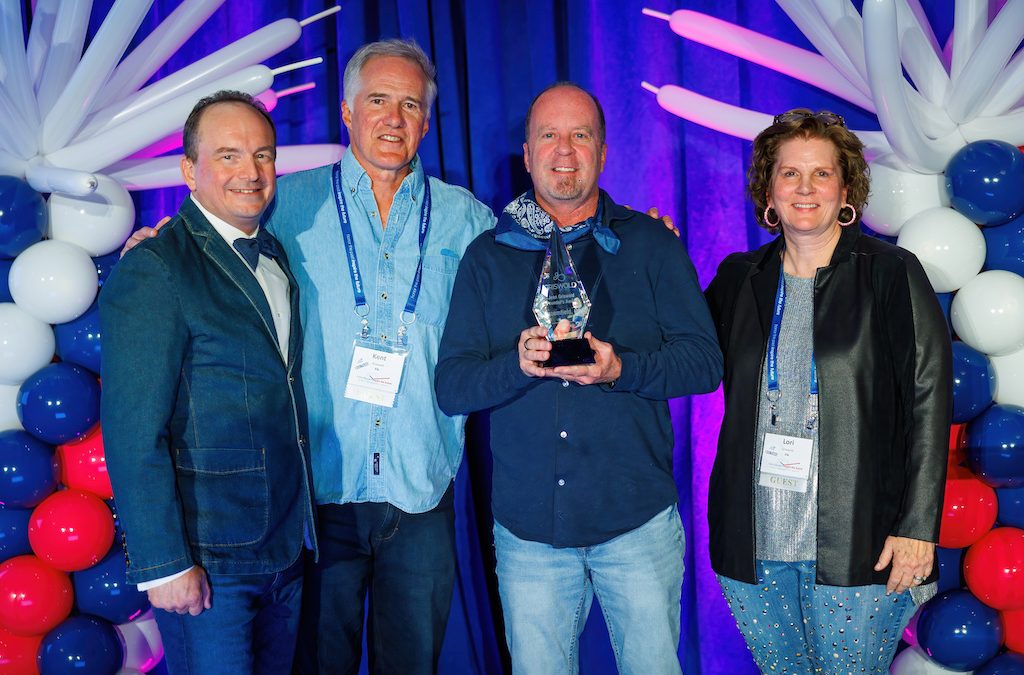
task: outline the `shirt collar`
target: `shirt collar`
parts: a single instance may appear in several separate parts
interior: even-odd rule
[[[499,216],[496,228],[496,240],[500,243],[517,249],[538,251],[547,249],[547,244],[554,222],[550,215],[535,201],[534,190],[529,190],[511,202]],[[614,231],[607,226],[604,215],[604,194],[602,190],[598,203],[598,207],[594,215],[570,227],[562,229],[564,243],[570,243],[591,233],[599,245],[607,252],[613,255],[617,253],[621,243]]]
[[[207,209],[196,199],[194,194],[190,194],[190,198],[203,215],[220,236],[231,246],[236,239],[241,238],[255,238],[260,228],[257,228],[252,235],[248,235],[239,229],[213,214]]]
[[[355,190],[372,189],[372,180],[352,152],[347,150],[340,161],[341,165],[342,185],[348,188],[347,193],[352,194]],[[423,182],[424,178],[421,160],[417,153],[410,164],[410,174],[405,177],[396,195],[406,190],[415,195],[421,194],[423,190]]]

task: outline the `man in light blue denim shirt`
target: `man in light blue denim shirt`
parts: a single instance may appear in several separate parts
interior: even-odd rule
[[[368,656],[372,672],[412,674],[435,672],[447,621],[454,578],[455,551],[452,482],[463,456],[464,416],[448,417],[437,408],[433,384],[437,355],[458,263],[469,242],[496,222],[492,213],[466,190],[431,178],[428,183],[416,151],[425,132],[436,91],[433,66],[415,43],[391,39],[363,46],[350,60],[344,75],[343,120],[350,133],[350,147],[339,164],[283,177],[265,225],[284,246],[300,289],[305,356],[302,373],[308,404],[313,469],[320,530],[320,561],[308,571],[297,669],[301,672],[356,672],[360,661],[365,597],[370,592]],[[374,383],[361,377],[376,359],[389,364]],[[390,377],[399,385],[397,392],[373,386]],[[418,296],[413,291],[421,258],[422,266]],[[430,209],[422,209],[428,193]]]

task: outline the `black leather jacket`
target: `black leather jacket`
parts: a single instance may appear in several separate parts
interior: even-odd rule
[[[937,542],[944,486],[952,396],[950,337],[941,311],[921,265],[912,253],[862,234],[857,228],[844,228],[829,266],[818,269],[815,280],[813,337],[820,392],[817,549],[817,583],[846,586],[886,583],[890,570],[876,572],[872,569],[889,534]],[[709,490],[710,555],[714,571],[731,578],[755,584],[753,465],[760,443],[755,437],[762,367],[778,280],[783,239],[779,237],[756,251],[731,255],[723,261],[706,293],[725,359],[725,412]],[[938,577],[936,564],[928,581]]]

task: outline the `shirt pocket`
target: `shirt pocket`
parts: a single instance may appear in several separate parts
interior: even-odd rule
[[[420,295],[416,309],[416,321],[439,327],[443,327],[446,321],[455,278],[459,263],[459,259],[453,255],[439,254],[441,255],[424,255],[423,260],[423,269]]]
[[[266,472],[265,450],[250,448],[181,448],[176,450],[175,462],[178,486],[189,538],[191,544],[208,548],[249,546],[257,543],[266,537],[269,521],[269,489]]]

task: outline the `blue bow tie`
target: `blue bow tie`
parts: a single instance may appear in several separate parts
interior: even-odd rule
[[[252,270],[256,270],[260,254],[273,259],[279,258],[280,252],[278,242],[271,235],[261,228],[254,238],[239,237],[234,240],[233,247],[241,254]]]

